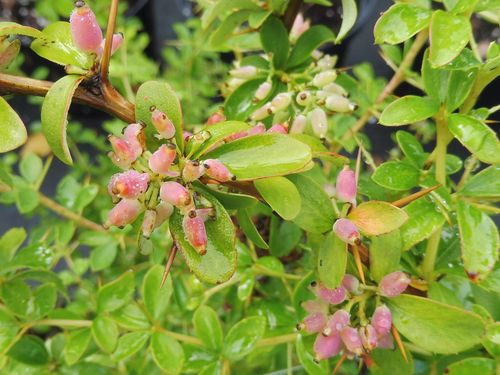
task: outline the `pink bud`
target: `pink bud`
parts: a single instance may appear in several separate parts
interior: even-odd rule
[[[338,199],[343,202],[349,202],[356,206],[357,183],[355,173],[354,171],[350,170],[349,166],[344,166],[343,170],[338,174],[336,182],[336,194]]]
[[[120,48],[123,43],[124,37],[122,33],[115,33],[113,36],[112,42],[112,46],[111,53],[112,55]]]
[[[280,124],[275,124],[268,130],[266,131],[269,133],[273,133],[288,134],[287,128],[284,125]]]
[[[205,225],[202,218],[196,215],[196,211],[192,210],[184,217],[183,224],[183,228],[186,235],[188,241],[196,250],[200,255],[204,255],[206,252],[206,247],[208,242]]]
[[[361,293],[359,292],[361,292],[359,288],[360,284],[359,280],[354,276],[349,274],[345,274],[343,279],[342,282],[342,286],[350,293],[356,295]]]
[[[110,157],[115,164],[120,167],[125,169],[129,167],[139,156],[136,151],[123,139],[112,135],[107,138],[110,142],[113,149],[113,152],[109,154]]]
[[[217,123],[222,122],[226,120],[226,118],[222,112],[219,111],[214,113],[207,119],[206,124],[207,125],[213,125]]]
[[[196,213],[198,217],[199,217],[205,222],[209,219],[214,217],[215,215],[216,214],[214,209],[212,208],[203,208],[199,209],[196,209]]]
[[[327,336],[332,334],[336,332],[339,332],[350,323],[350,316],[348,312],[344,310],[337,310],[329,319],[325,328],[322,333]]]
[[[152,113],[152,122],[159,134],[159,139],[170,139],[174,137],[176,130],[174,125],[165,113],[155,108]]]
[[[182,172],[182,177],[185,182],[191,182],[199,179],[205,172],[205,166],[201,163],[195,160],[188,160],[185,164],[183,169]]]
[[[393,349],[394,347],[394,343],[392,335],[389,333],[385,335],[378,338],[378,348],[385,349]]]
[[[207,176],[215,180],[222,182],[226,182],[234,179],[234,176],[229,170],[223,163],[216,159],[208,159],[203,162],[205,168],[205,172]]]
[[[290,105],[292,100],[290,94],[286,93],[280,93],[273,98],[271,102],[271,106],[274,112],[280,111],[285,109]]]
[[[272,84],[271,83],[266,81],[261,84],[256,91],[255,96],[255,97],[258,101],[262,100],[266,98],[270,92],[272,88]]]
[[[370,351],[374,349],[378,346],[377,333],[375,329],[372,325],[368,324],[368,325],[359,328],[359,335],[360,335],[363,346],[367,351]]]
[[[70,18],[70,25],[73,42],[77,48],[85,52],[99,54],[99,53],[103,39],[102,31],[97,22],[95,15],[85,2],[80,0],[75,2],[76,7],[73,11]]]
[[[400,271],[396,271],[387,275],[383,277],[379,284],[379,291],[381,295],[388,297],[393,297],[397,296],[405,291],[411,280],[406,273]]]
[[[310,21],[308,20],[304,20],[302,13],[298,13],[296,17],[290,31],[290,36],[294,39],[298,39],[303,33],[309,29],[310,25]]]
[[[323,336],[322,334],[318,334],[315,341],[313,349],[315,353],[315,358],[319,361],[323,359],[327,359],[339,354],[342,348],[342,343],[340,335],[336,333],[329,336]]]
[[[187,142],[189,138],[193,135],[191,132],[184,130],[183,133],[183,138],[185,142]]]
[[[108,191],[110,195],[122,198],[134,199],[145,193],[148,187],[149,179],[149,175],[146,173],[140,173],[134,170],[130,170],[125,172],[113,175],[108,185]]]
[[[353,222],[348,219],[344,218],[340,218],[335,222],[333,226],[333,230],[335,233],[341,240],[350,244],[354,244],[360,240],[360,234],[356,226]]]
[[[390,332],[392,325],[392,315],[390,310],[384,305],[380,305],[382,306],[377,307],[374,312],[372,317],[371,322],[380,337],[386,335]]]
[[[142,225],[142,235],[147,238],[149,238],[152,232],[155,227],[156,219],[157,214],[155,210],[147,210],[144,215],[144,217]]]
[[[270,103],[266,103],[261,107],[257,109],[252,113],[251,118],[252,120],[259,121],[264,119],[268,117],[274,113],[274,110]]]
[[[183,207],[187,206],[192,203],[191,195],[187,189],[182,185],[176,182],[170,181],[162,183],[160,190],[160,196],[162,200],[174,206],[179,207]]]
[[[361,338],[358,332],[355,328],[347,326],[343,328],[340,334],[342,340],[347,349],[351,352],[357,355],[362,354],[363,350],[363,346]]]
[[[325,326],[326,322],[326,315],[320,312],[316,312],[305,317],[302,323],[297,326],[298,329],[303,330],[309,333],[318,333],[322,331]]]
[[[160,202],[157,206],[155,210],[156,210],[156,215],[155,228],[158,227],[166,221],[172,214],[174,210],[173,206],[171,204],[164,202]]]
[[[346,296],[346,292],[345,288],[341,286],[335,289],[329,289],[321,284],[316,287],[315,286],[314,291],[317,296],[324,301],[334,305],[340,304],[345,300]]]
[[[260,122],[259,122],[249,130],[248,129],[247,135],[250,136],[261,134],[263,134],[264,133],[266,129],[264,124]]]
[[[134,199],[123,199],[109,212],[107,222],[103,225],[106,227],[115,226],[122,227],[134,221],[137,216],[139,215],[142,210],[142,205],[138,200]]]
[[[157,151],[152,154],[148,162],[149,168],[155,173],[161,175],[167,175],[170,167],[176,156],[176,146],[173,144],[164,144],[159,147]]]
[[[321,138],[325,138],[328,130],[328,122],[326,114],[321,108],[316,108],[311,112],[310,119],[313,131],[315,135]]]
[[[246,65],[248,66],[243,66],[229,71],[230,75],[236,78],[243,79],[248,79],[254,77],[257,73],[258,71],[256,67],[251,65]]]
[[[303,115],[298,115],[293,121],[291,126],[290,133],[300,134],[304,132],[305,129],[307,124],[307,120],[305,116]]]

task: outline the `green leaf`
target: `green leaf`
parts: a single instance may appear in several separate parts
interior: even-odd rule
[[[268,133],[244,138],[228,143],[205,155],[205,159],[214,158],[218,159],[227,166],[232,173],[236,176],[238,180],[250,180],[274,176],[278,176],[295,172],[305,168],[311,161],[311,151],[308,146],[292,138],[285,135],[273,133]]]
[[[93,320],[91,329],[94,340],[99,347],[105,352],[110,353],[116,348],[119,333],[118,328],[115,322],[110,318],[103,315],[99,315]]]
[[[411,124],[417,122],[427,119],[435,115],[439,110],[439,102],[438,102],[432,98],[409,95],[410,96],[405,96],[396,100],[387,106],[383,112],[379,120],[380,124],[387,126],[395,126]]]
[[[346,271],[347,259],[347,243],[343,241],[333,232],[331,232],[326,237],[320,248],[318,256],[318,276],[322,283],[328,288],[333,289],[338,288],[341,283]]]
[[[472,153],[480,160],[486,163],[493,164],[500,163],[500,143],[494,131],[484,123],[470,116],[455,114],[448,116],[448,123],[450,132]]]
[[[35,183],[40,176],[42,172],[43,167],[43,163],[40,157],[32,153],[28,153],[21,161],[19,165],[20,173],[28,182]]]
[[[254,289],[255,281],[255,277],[252,271],[248,269],[242,274],[242,277],[238,285],[237,294],[239,300],[242,301],[246,301],[252,294]]]
[[[215,197],[227,210],[238,209],[249,208],[258,203],[257,198],[249,195],[238,193],[232,193],[224,191],[211,189],[204,185],[200,183],[195,182],[194,185],[204,191]]]
[[[357,16],[357,6],[355,0],[342,0],[342,23],[336,39],[336,43],[338,43],[344,39],[344,38],[352,28],[356,22]]]
[[[256,29],[260,28],[267,18],[272,14],[272,10],[262,10],[258,11],[255,11],[251,13],[248,20],[249,24],[249,25],[252,29]]]
[[[479,0],[444,0],[443,2],[447,10],[451,11],[455,13],[463,13],[473,9],[478,1]]]
[[[91,269],[95,272],[103,270],[111,266],[115,259],[117,255],[118,251],[118,244],[113,241],[104,244],[93,249],[90,256],[90,263]]]
[[[133,332],[122,335],[119,339],[117,347],[112,357],[117,361],[121,361],[133,355],[140,350],[146,343],[150,336],[150,334],[146,332]]]
[[[37,38],[41,37],[43,35],[42,32],[34,28],[28,26],[24,26],[13,22],[0,22],[0,39],[5,36],[18,35],[22,35]]]
[[[395,161],[391,161],[382,164],[376,169],[372,176],[372,180],[381,186],[390,189],[400,191],[408,190],[418,185],[420,175],[420,171],[412,165],[403,162]]]
[[[124,328],[128,330],[135,330],[148,329],[150,326],[149,322],[146,316],[142,310],[134,303],[131,303],[119,309],[111,312],[111,317],[116,321],[119,326]]]
[[[270,16],[263,25],[260,34],[261,43],[265,52],[271,55],[274,68],[279,69],[283,68],[287,60],[289,52],[289,44],[288,33],[281,20],[274,16]]]
[[[242,84],[232,92],[226,100],[224,106],[224,115],[230,120],[235,120],[242,121],[247,119],[259,106],[259,103],[254,102],[255,94],[258,88],[265,80],[264,78],[256,78],[247,81]],[[267,96],[270,97],[271,93]]]
[[[404,209],[409,218],[408,220],[400,229],[403,245],[402,250],[404,251],[408,250],[418,243],[428,238],[440,227],[444,224],[445,218],[436,208],[435,204],[423,198],[410,203]]]
[[[57,300],[57,290],[54,284],[49,283],[39,286],[33,293],[33,311],[30,315],[35,317],[40,318],[45,316],[53,310],[56,304]]]
[[[399,350],[375,349],[370,354],[373,363],[370,367],[370,375],[414,375],[414,365],[413,358],[410,351],[406,349],[406,354],[409,359],[407,362]]]
[[[223,140],[231,135],[244,131],[251,129],[251,126],[244,122],[238,121],[226,121],[210,125],[205,126],[202,130],[208,132],[210,136],[200,147],[192,156],[193,159],[196,159],[203,154],[212,147],[223,141]],[[188,151],[190,145],[187,145]]]
[[[377,201],[370,201],[361,204],[352,210],[347,217],[350,220],[366,235],[371,236],[375,236],[391,232],[401,227],[405,223],[409,216],[402,210],[394,206],[387,202]]]
[[[238,224],[248,238],[258,247],[264,249],[269,249],[268,244],[264,240],[261,235],[256,228],[247,209],[239,209],[237,213]]]
[[[449,78],[451,71],[442,68],[440,69],[433,67],[430,62],[429,55],[429,49],[426,49],[423,57],[421,73],[425,91],[428,95],[441,103],[444,103],[447,97],[448,93],[448,88]]]
[[[322,45],[331,42],[335,42],[335,34],[327,27],[323,25],[314,25],[302,34],[298,39],[295,46],[292,50],[289,58],[287,64],[288,69],[292,68],[301,64],[308,60],[311,56],[311,53]]]
[[[300,362],[308,374],[313,375],[325,375],[329,374],[328,367],[328,361],[316,361],[311,353],[308,351],[304,342],[304,337],[299,334],[296,341],[296,350],[298,358]]]
[[[20,187],[15,190],[16,205],[18,209],[21,214],[25,214],[30,212],[34,210],[38,206],[39,202],[39,193],[32,188],[26,187]]]
[[[173,291],[172,280],[170,276],[168,276],[166,282],[160,290],[160,287],[163,276],[164,267],[155,264],[145,275],[142,286],[142,295],[146,309],[154,320],[159,320],[165,316]]]
[[[112,311],[117,309],[129,302],[134,292],[135,286],[134,275],[133,271],[127,271],[117,279],[107,284],[100,288],[97,294],[97,312]]]
[[[12,228],[4,233],[0,239],[0,264],[5,264],[11,261],[14,256],[16,252],[25,240],[27,236],[27,234],[24,228]]]
[[[469,375],[473,374],[490,375],[494,375],[496,372],[496,363],[493,359],[485,358],[477,357],[479,358],[467,358],[457,362],[450,364],[445,370],[446,375]]]
[[[183,349],[178,341],[160,332],[154,332],[151,338],[151,353],[156,364],[164,371],[168,374],[180,374],[183,367],[185,358]]]
[[[374,29],[375,41],[378,44],[386,43],[391,44],[398,44],[407,40],[420,31],[428,26],[431,15],[430,11],[415,5],[409,4],[395,4],[387,10],[377,22]]]
[[[398,230],[382,235],[373,237],[371,240],[370,253],[370,272],[373,279],[378,282],[386,275],[400,269],[400,262],[402,247],[402,238],[399,230]]]
[[[18,341],[14,345],[8,352],[7,355],[12,358],[19,362],[29,365],[34,366],[39,366],[47,364],[50,358],[49,354],[47,350],[44,345],[44,341],[37,336],[29,335],[25,335]]]
[[[175,92],[167,82],[153,81],[148,81],[141,85],[137,91],[136,100],[135,113],[137,121],[142,121],[147,125],[146,130],[146,135],[151,138],[156,132],[151,119],[151,109],[155,108],[165,113],[175,126],[176,130],[175,138],[177,146],[182,151],[184,146],[183,125],[183,118],[181,106],[178,98]]]
[[[4,308],[0,308],[0,351],[3,352],[12,342],[16,336],[17,332],[18,332],[19,328],[16,321]]]
[[[69,75],[60,79],[51,87],[46,96],[43,103],[41,113],[42,130],[53,152],[60,160],[69,165],[72,165],[72,160],[67,141],[67,119],[68,113],[72,100],[74,94],[78,86],[82,81],[84,77],[75,75]]]
[[[213,197],[205,193],[201,193],[205,198],[212,203],[215,213],[215,217],[205,222],[205,224],[208,240],[207,251],[205,255],[201,255],[190,245],[186,239],[182,224],[183,216],[177,209],[170,219],[170,229],[177,245],[182,252],[191,271],[201,280],[210,283],[217,283],[227,281],[232,275],[236,269],[235,231],[234,226],[229,216],[223,206]]]
[[[460,232],[462,256],[464,267],[470,279],[474,282],[484,280],[492,270],[498,258],[499,238],[498,230],[494,222],[489,216],[473,206],[469,205],[465,202],[459,201],[457,204],[457,216]]]
[[[261,316],[255,316],[242,319],[230,329],[224,341],[223,356],[231,361],[235,361],[243,358],[249,354],[255,347],[257,343],[264,335],[266,327],[266,319]]]
[[[423,148],[421,144],[414,135],[408,132],[400,130],[396,132],[396,138],[399,146],[404,154],[414,166],[420,169],[424,164],[427,158],[427,154],[425,153]]]
[[[27,132],[23,122],[16,112],[13,110],[4,98],[0,96],[0,134],[2,134],[0,141],[0,153],[4,153],[16,149],[26,142],[27,138]]]
[[[477,69],[470,70],[455,70],[450,72],[448,83],[446,106],[447,111],[450,113],[457,109],[468,97],[476,80],[477,74]]]
[[[28,285],[21,280],[17,279],[13,279],[5,282],[1,286],[1,295],[3,302],[8,309],[17,315],[23,316],[27,316],[30,311],[32,307],[31,305],[32,301],[31,298],[31,290]]]
[[[496,323],[491,324],[487,327],[487,331],[483,339],[482,344],[491,355],[495,357],[500,357],[500,323],[496,322]]]
[[[436,10],[432,16],[430,30],[430,50],[429,59],[432,65],[437,66],[442,66],[450,62],[457,57],[469,41],[471,33],[471,25],[467,17],[446,12],[441,10]]]
[[[303,234],[300,228],[292,222],[288,221],[282,221],[280,224],[277,216],[273,215],[271,218],[271,226],[269,240],[270,251],[273,256],[280,257],[289,255],[294,248],[299,244]]]
[[[436,281],[429,283],[428,287],[428,291],[427,293],[429,298],[449,305],[453,305],[458,307],[462,307],[462,304],[455,291],[447,287],[441,283]]]
[[[467,181],[459,191],[459,194],[463,196],[482,198],[488,199],[489,198],[496,199],[500,198],[500,166],[490,166],[472,177]]]
[[[214,21],[218,18],[222,18],[223,19],[236,10],[247,9],[256,11],[260,9],[258,5],[252,0],[220,0],[212,6],[208,7],[205,11],[202,18],[202,27],[205,29]]]
[[[301,201],[301,206],[298,215],[293,219],[294,223],[306,231],[314,233],[324,233],[331,230],[336,215],[332,203],[330,199],[322,187],[318,185],[315,181],[308,177],[300,174],[286,176],[288,179],[294,183],[300,195]]]
[[[91,331],[88,327],[83,329],[77,330],[70,332],[67,338],[63,353],[64,353],[64,357],[67,364],[70,365],[77,363],[80,358],[86,350],[90,342],[91,338]]]
[[[70,24],[67,22],[55,22],[48,26],[42,31],[43,35],[38,37],[31,45],[31,49],[40,56],[59,65],[71,65],[85,69],[90,69],[95,61],[95,56],[82,52],[74,45],[70,29]]]
[[[231,14],[223,20],[221,24],[212,32],[209,38],[208,44],[209,48],[216,50],[224,50],[229,49],[225,45],[232,36],[233,38],[233,31],[238,27],[244,22],[248,20],[252,12],[248,10],[241,10],[235,12]]]
[[[205,346],[213,350],[217,353],[221,350],[223,343],[223,334],[221,324],[216,312],[208,306],[202,305],[195,312],[193,316],[193,323],[196,335],[202,340]]]
[[[415,344],[432,352],[442,354],[452,354],[466,350],[479,343],[485,329],[483,320],[476,314],[445,304],[420,297],[403,294],[396,297],[385,300],[393,315],[393,321],[398,331]]]
[[[254,181],[254,186],[264,199],[280,216],[286,220],[293,220],[298,214],[301,207],[301,198],[297,189],[293,183],[284,177],[273,177]]]

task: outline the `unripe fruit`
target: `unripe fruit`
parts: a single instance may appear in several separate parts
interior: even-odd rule
[[[299,105],[304,106],[306,106],[310,101],[312,97],[309,91],[302,91],[298,93],[296,97],[296,101]]]
[[[360,238],[360,234],[356,226],[353,222],[348,219],[344,218],[340,218],[335,222],[333,226],[333,230],[335,233],[341,240],[350,244],[354,244],[358,242]]]
[[[159,227],[162,224],[173,214],[174,209],[173,205],[170,204],[162,201],[157,205],[155,209],[156,211],[156,215],[155,228]]]
[[[206,252],[206,247],[208,242],[205,225],[203,219],[196,215],[196,211],[192,210],[184,217],[183,223],[183,227],[186,237],[188,241],[196,250],[200,255],[204,255]]]
[[[327,321],[325,314],[320,312],[316,312],[309,315],[305,317],[302,323],[297,326],[298,329],[303,330],[309,333],[318,333],[322,331]]]
[[[272,88],[272,84],[271,83],[266,81],[261,84],[256,91],[255,96],[255,98],[259,101],[264,100],[269,94]]]
[[[153,124],[159,134],[159,139],[170,139],[174,137],[176,130],[174,125],[165,113],[155,108],[152,113],[151,118]]]
[[[148,161],[149,168],[155,173],[161,175],[167,175],[172,164],[176,156],[176,146],[173,144],[164,144],[159,147],[158,150],[153,153]]]
[[[226,120],[226,118],[222,112],[220,111],[214,113],[207,119],[206,124],[207,125],[213,125],[217,123],[222,122]]]
[[[334,56],[328,55],[326,55],[320,59],[317,63],[318,67],[323,70],[327,70],[332,69],[335,65],[337,61],[337,58]]]
[[[251,116],[251,119],[255,121],[259,121],[264,119],[271,115],[275,112],[273,106],[272,108],[271,103],[266,103],[261,107],[254,111]]]
[[[344,166],[343,170],[338,174],[336,181],[336,195],[339,201],[344,202],[349,202],[355,206],[356,205],[357,185],[356,177],[355,172],[350,169],[349,166]]]
[[[134,221],[139,214],[142,210],[142,206],[138,200],[134,199],[123,199],[109,212],[107,222],[103,225],[107,228],[111,226],[115,226],[122,227]]]
[[[124,130],[123,134],[123,139],[127,142],[134,153],[137,157],[141,155],[145,147],[145,139],[144,126],[138,123],[134,123],[128,125]]]
[[[340,95],[345,97],[348,96],[348,92],[341,86],[335,83],[331,83],[323,87],[324,92],[331,94],[335,94]]]
[[[378,338],[378,348],[383,349],[394,349],[394,341],[392,335],[389,333],[385,335]]]
[[[345,288],[341,286],[335,289],[327,289],[324,285],[320,284],[313,288],[313,290],[317,296],[317,297],[324,301],[333,305],[336,305],[341,303],[345,300],[346,296],[346,292]]]
[[[188,160],[185,164],[183,169],[182,172],[182,177],[185,182],[191,182],[199,179],[205,172],[205,168],[203,164],[196,160]]]
[[[208,159],[203,162],[205,169],[205,174],[209,177],[215,180],[222,182],[226,182],[231,180],[235,177],[223,163],[216,159]]]
[[[356,106],[343,96],[336,94],[330,94],[326,99],[325,106],[328,110],[336,112],[343,113],[351,112],[356,109]]]
[[[320,138],[325,138],[328,130],[328,122],[326,114],[323,110],[319,108],[315,108],[311,113],[310,118],[312,127],[314,134]]]
[[[292,134],[302,134],[304,131],[306,127],[307,123],[307,118],[303,115],[297,115],[291,125],[290,132]]]
[[[109,154],[110,157],[115,164],[121,168],[126,169],[139,157],[142,152],[138,152],[137,148],[133,148],[130,144],[123,139],[112,135],[107,138],[110,142],[113,149],[113,152]]]
[[[372,325],[368,324],[368,325],[359,328],[359,335],[360,335],[363,346],[367,351],[370,351],[374,349],[378,346],[377,333],[375,329]]]
[[[313,349],[315,354],[315,359],[318,361],[330,358],[339,354],[342,348],[342,343],[340,335],[338,333],[328,336],[323,336],[322,334],[318,334],[315,341]]]
[[[290,94],[286,93],[280,93],[273,98],[271,102],[271,105],[275,112],[277,112],[286,109],[291,103],[291,99]]]
[[[337,334],[345,327],[349,325],[350,321],[350,317],[349,313],[345,310],[337,310],[329,319],[322,333],[327,336],[333,334]]]
[[[176,182],[170,181],[162,183],[160,190],[160,196],[163,201],[177,207],[185,207],[191,204],[192,202],[191,194],[189,192],[184,186]]]
[[[372,317],[371,322],[374,328],[379,336],[383,336],[387,335],[390,331],[392,326],[392,314],[388,307],[384,305],[380,305],[382,306],[377,307],[374,312]]]
[[[342,340],[347,349],[351,352],[357,355],[361,355],[363,351],[363,344],[360,336],[358,330],[352,327],[347,326],[343,328],[340,334]]]
[[[394,297],[399,295],[405,291],[411,280],[406,273],[400,271],[396,271],[387,275],[383,277],[379,284],[379,292],[382,296],[389,297]]]
[[[122,198],[134,199],[145,193],[148,187],[149,179],[150,179],[148,173],[140,173],[134,170],[130,170],[125,172],[113,175],[110,180],[108,187],[108,191],[110,195]]]
[[[271,128],[266,131],[269,133],[273,133],[288,134],[287,128],[284,125],[280,124],[276,124],[271,127]]]
[[[354,276],[350,274],[345,274],[342,281],[342,286],[350,293],[354,295],[362,294],[361,293],[360,287],[359,289],[360,284],[359,280]]]
[[[142,235],[147,238],[149,238],[151,234],[155,227],[156,221],[157,212],[154,210],[147,210],[144,215],[142,226]]]
[[[337,73],[333,70],[327,70],[316,74],[312,81],[313,85],[319,88],[321,88],[333,82],[337,77]]]
[[[77,48],[85,52],[99,54],[103,37],[102,31],[98,23],[95,15],[90,8],[86,5],[84,1],[78,1],[75,3],[76,7],[71,14],[70,21],[70,26],[72,38],[74,43]]]
[[[246,65],[248,66],[244,66],[234,69],[230,70],[230,75],[236,78],[241,79],[248,79],[254,77],[257,73],[258,71],[256,67],[251,65]]]

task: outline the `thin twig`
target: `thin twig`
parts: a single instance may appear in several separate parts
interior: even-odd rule
[[[177,246],[175,244],[173,245],[166,263],[160,286],[160,289],[163,288],[164,284],[165,283],[168,276],[174,260],[178,250]]]
[[[111,56],[113,37],[115,29],[119,2],[119,0],[112,0],[110,8],[110,11],[107,25],[106,38],[102,57],[101,64],[101,81],[105,84],[108,80],[109,65]]]

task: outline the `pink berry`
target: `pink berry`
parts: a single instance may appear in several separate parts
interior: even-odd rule
[[[302,323],[298,325],[298,328],[302,330],[302,329],[309,333],[318,333],[322,331],[327,321],[326,319],[326,315],[320,312],[316,312],[305,317]]]
[[[394,347],[394,343],[392,335],[389,333],[387,334],[379,337],[378,340],[378,348],[385,349],[393,349]]]
[[[184,186],[176,182],[170,181],[162,183],[160,190],[160,196],[163,201],[177,207],[185,207],[191,204],[192,202],[191,194],[189,192]]]
[[[152,113],[151,119],[154,126],[159,134],[159,139],[170,139],[174,137],[176,130],[174,125],[165,113],[157,109],[155,109]]]
[[[360,240],[360,235],[359,231],[354,223],[348,219],[344,218],[340,218],[335,222],[333,226],[333,230],[335,233],[341,240],[350,244],[354,244]]]
[[[350,323],[350,316],[348,312],[344,310],[337,310],[329,319],[325,328],[322,333],[327,336],[332,334],[336,332],[339,332]]]
[[[359,328],[359,335],[360,335],[363,346],[367,351],[370,351],[374,349],[378,346],[377,333],[375,329],[372,325],[368,324],[368,325]]]
[[[144,126],[138,123],[134,123],[128,125],[124,130],[124,134],[123,139],[128,143],[132,150],[137,156],[137,157],[141,155],[145,146],[145,139]]]
[[[351,352],[357,355],[362,354],[363,350],[363,346],[361,338],[358,332],[355,328],[347,326],[343,328],[340,334],[342,340],[347,349]]]
[[[97,22],[95,15],[89,7],[84,3],[86,2],[80,0],[75,3],[76,7],[73,11],[70,18],[70,25],[73,42],[77,48],[85,52],[99,54],[103,38],[102,31]]]
[[[213,125],[217,123],[222,122],[226,120],[226,118],[222,112],[219,111],[214,113],[207,119],[206,124],[207,126]]]
[[[103,225],[106,227],[115,226],[122,227],[134,221],[139,214],[142,210],[142,205],[138,200],[134,199],[123,199],[109,212],[107,222]]]
[[[275,124],[268,130],[266,131],[269,133],[273,133],[288,134],[287,128],[284,125],[280,124]]]
[[[196,250],[200,255],[204,255],[207,251],[206,248],[208,241],[205,225],[202,218],[198,217],[193,209],[184,218],[183,223],[183,227],[186,237],[188,241]]]
[[[148,187],[149,179],[149,175],[146,173],[140,173],[134,170],[130,170],[125,172],[113,175],[108,185],[108,191],[110,195],[122,198],[134,199],[145,193]]]
[[[190,160],[186,162],[182,171],[182,177],[185,182],[191,182],[199,179],[205,172],[205,166],[201,163],[198,161],[194,160]]]
[[[222,182],[226,182],[234,178],[233,174],[229,170],[223,163],[216,159],[208,159],[203,162],[205,168],[205,172],[207,176],[215,180]]]
[[[359,280],[354,276],[350,274],[345,274],[343,279],[342,282],[342,286],[350,293],[356,295],[360,294],[361,292],[359,288],[360,284]]]
[[[148,162],[149,168],[155,173],[161,175],[167,175],[172,164],[176,156],[176,146],[173,144],[164,144],[159,147],[157,151],[152,154]]]
[[[149,238],[151,234],[155,227],[156,219],[157,214],[155,210],[147,210],[144,215],[144,217],[142,225],[142,235],[147,238]]]
[[[110,142],[113,149],[113,152],[109,154],[110,158],[112,159],[113,163],[123,169],[128,168],[139,156],[134,150],[124,139],[112,135],[107,138]]]
[[[329,336],[323,336],[322,334],[318,334],[315,341],[313,349],[315,353],[315,357],[317,361],[330,358],[339,354],[342,348],[342,343],[340,335],[336,333]]]
[[[394,297],[399,295],[404,292],[412,280],[405,273],[400,271],[396,271],[387,275],[383,277],[379,284],[379,290],[380,294],[386,297]]]
[[[357,182],[355,172],[350,170],[349,166],[345,166],[343,170],[338,174],[336,182],[336,194],[338,199],[342,202],[349,202],[356,206]]]
[[[303,133],[306,127],[307,123],[307,118],[303,115],[298,115],[293,121],[291,126],[290,133],[300,134]]]
[[[164,202],[160,202],[157,206],[155,210],[156,210],[156,215],[155,228],[159,227],[162,224],[171,216],[174,210],[173,206],[171,204]]]
[[[372,317],[371,322],[380,337],[386,335],[390,332],[392,325],[392,316],[391,312],[387,306],[383,305],[377,307],[374,312]]]
[[[314,290],[317,296],[322,300],[333,305],[336,305],[341,303],[345,300],[346,296],[346,292],[345,287],[341,286],[335,289],[327,289],[324,285],[320,284]]]

